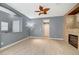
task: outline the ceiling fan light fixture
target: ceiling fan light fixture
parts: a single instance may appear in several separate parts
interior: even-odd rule
[[[39,15],[43,14],[47,14],[47,12],[51,9],[49,8],[44,8],[43,6],[39,6],[39,10],[34,12],[39,12]]]

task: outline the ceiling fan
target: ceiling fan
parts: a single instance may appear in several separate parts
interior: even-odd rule
[[[51,9],[49,8],[44,8],[43,6],[39,6],[39,10],[34,12],[39,12],[39,15],[43,14],[47,14],[47,12]]]

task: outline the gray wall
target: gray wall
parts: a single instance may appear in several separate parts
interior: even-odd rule
[[[2,11],[0,11],[0,27],[1,25],[1,21],[8,22],[9,26],[8,28],[10,29],[6,32],[10,32],[11,30],[11,24],[10,15],[9,14]],[[1,26],[0,28],[0,34],[1,32]]]
[[[30,36],[39,37],[43,37],[43,33],[42,24],[42,20],[32,19],[33,20],[31,21],[35,23],[32,29],[31,28]]]
[[[9,26],[8,30],[9,29],[6,33],[0,31],[0,47],[3,47],[10,44],[15,42],[21,40],[21,39],[26,37],[29,36],[29,30],[27,26],[26,28],[26,21],[30,19],[26,17],[21,16],[23,17],[16,16],[12,17],[11,18],[9,14],[2,11],[0,11],[0,24],[2,20],[3,21],[8,22]],[[12,21],[15,20],[21,20],[22,22],[22,32],[13,33],[12,30]],[[1,29],[1,25],[0,27]]]
[[[52,17],[44,18],[40,18],[32,19],[33,23],[34,21],[36,25],[35,25],[33,30],[31,32],[31,36],[40,37],[42,37],[44,33],[42,25],[43,24],[43,20],[49,19],[50,21],[49,25],[50,29],[49,36],[51,38],[63,38],[64,26],[64,17],[62,16],[58,16],[56,17]]]
[[[20,33],[2,33],[1,36],[1,43],[2,43],[1,47],[8,45],[15,42],[20,40],[26,37],[27,36],[23,33],[19,32]]]
[[[50,38],[63,38],[64,26],[64,17],[62,16],[58,17],[53,17],[50,21]]]

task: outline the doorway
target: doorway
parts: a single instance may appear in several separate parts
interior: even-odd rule
[[[49,38],[49,20],[43,20],[43,29],[44,35],[43,33],[44,37],[45,38]]]

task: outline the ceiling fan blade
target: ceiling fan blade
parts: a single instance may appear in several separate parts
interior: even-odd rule
[[[43,11],[43,7],[41,6],[39,6],[40,11]]]
[[[34,11],[37,12],[41,12],[39,11]]]
[[[44,13],[39,13],[39,15],[43,14]]]
[[[38,14],[41,15],[41,13]]]
[[[46,11],[50,10],[50,8],[45,8],[44,11]]]
[[[44,11],[44,14],[47,14],[47,11]]]

